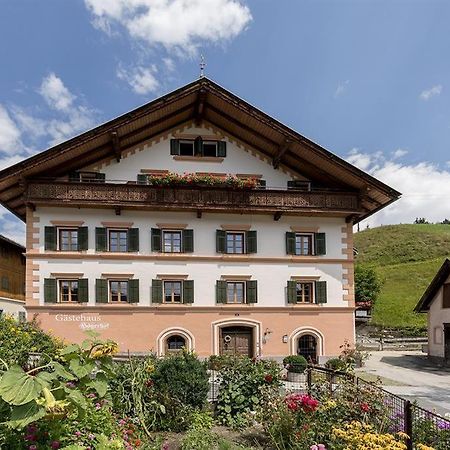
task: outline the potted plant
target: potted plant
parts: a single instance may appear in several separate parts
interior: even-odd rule
[[[288,374],[287,379],[292,382],[299,382],[302,380],[302,376],[304,372],[307,367],[307,360],[303,356],[299,355],[289,355],[283,359],[283,364],[287,370]]]

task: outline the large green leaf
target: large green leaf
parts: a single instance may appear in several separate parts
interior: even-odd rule
[[[6,402],[12,405],[23,405],[39,397],[43,388],[42,384],[33,377],[24,372],[24,371],[19,365],[13,365],[8,371],[4,373],[0,381],[0,397]]]
[[[86,398],[84,397],[82,393],[76,390],[72,390],[68,395],[68,399],[78,407],[84,410],[87,406]]]
[[[67,355],[73,353],[78,352],[78,351],[80,347],[76,344],[70,344],[62,349],[60,352],[61,355]]]
[[[16,429],[21,429],[29,424],[38,420],[46,415],[45,407],[38,405],[34,400],[30,402],[20,406],[14,407],[12,410],[10,420],[6,424],[10,427]]]
[[[52,365],[56,375],[67,380],[74,380],[77,378],[69,372],[64,368],[64,366],[59,363],[55,362],[54,361]]]
[[[87,386],[93,389],[97,392],[100,397],[104,397],[106,394],[108,390],[108,383],[104,381],[96,380],[95,380],[88,383]]]
[[[73,373],[79,378],[83,378],[88,375],[94,370],[95,366],[94,362],[88,362],[84,364],[82,364],[78,358],[76,359],[72,359],[70,362],[70,368]]]
[[[54,379],[55,381],[56,377],[57,376],[53,373],[45,372],[40,372],[35,376],[35,380],[39,383],[40,383],[42,387],[47,387],[47,388],[51,386]]]

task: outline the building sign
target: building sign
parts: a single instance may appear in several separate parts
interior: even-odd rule
[[[85,330],[97,330],[99,331],[108,329],[111,325],[107,322],[104,322],[99,314],[57,314],[54,319],[59,322],[66,322],[77,323],[80,329]]]

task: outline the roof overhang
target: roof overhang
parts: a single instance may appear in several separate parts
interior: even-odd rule
[[[50,176],[57,177],[112,157],[119,159],[124,151],[154,137],[174,129],[189,121],[209,123],[235,137],[244,144],[260,152],[270,158],[275,169],[281,165],[294,172],[336,188],[357,191],[365,212],[353,218],[354,223],[360,221],[399,198],[400,193],[269,116],[207,78],[202,78],[121,116],[1,171],[0,176],[0,203],[24,221],[26,208],[24,197],[27,181]]]
[[[450,260],[446,259],[441,267],[424,293],[418,303],[414,309],[415,312],[427,312],[429,309],[439,290],[448,278],[450,275]]]

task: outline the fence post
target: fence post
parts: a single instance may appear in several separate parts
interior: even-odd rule
[[[408,435],[407,444],[406,442],[407,450],[413,450],[413,431],[412,408],[411,401],[407,400],[404,403],[404,432]]]
[[[312,379],[312,368],[309,368],[307,371],[307,389],[308,395],[311,395]]]

